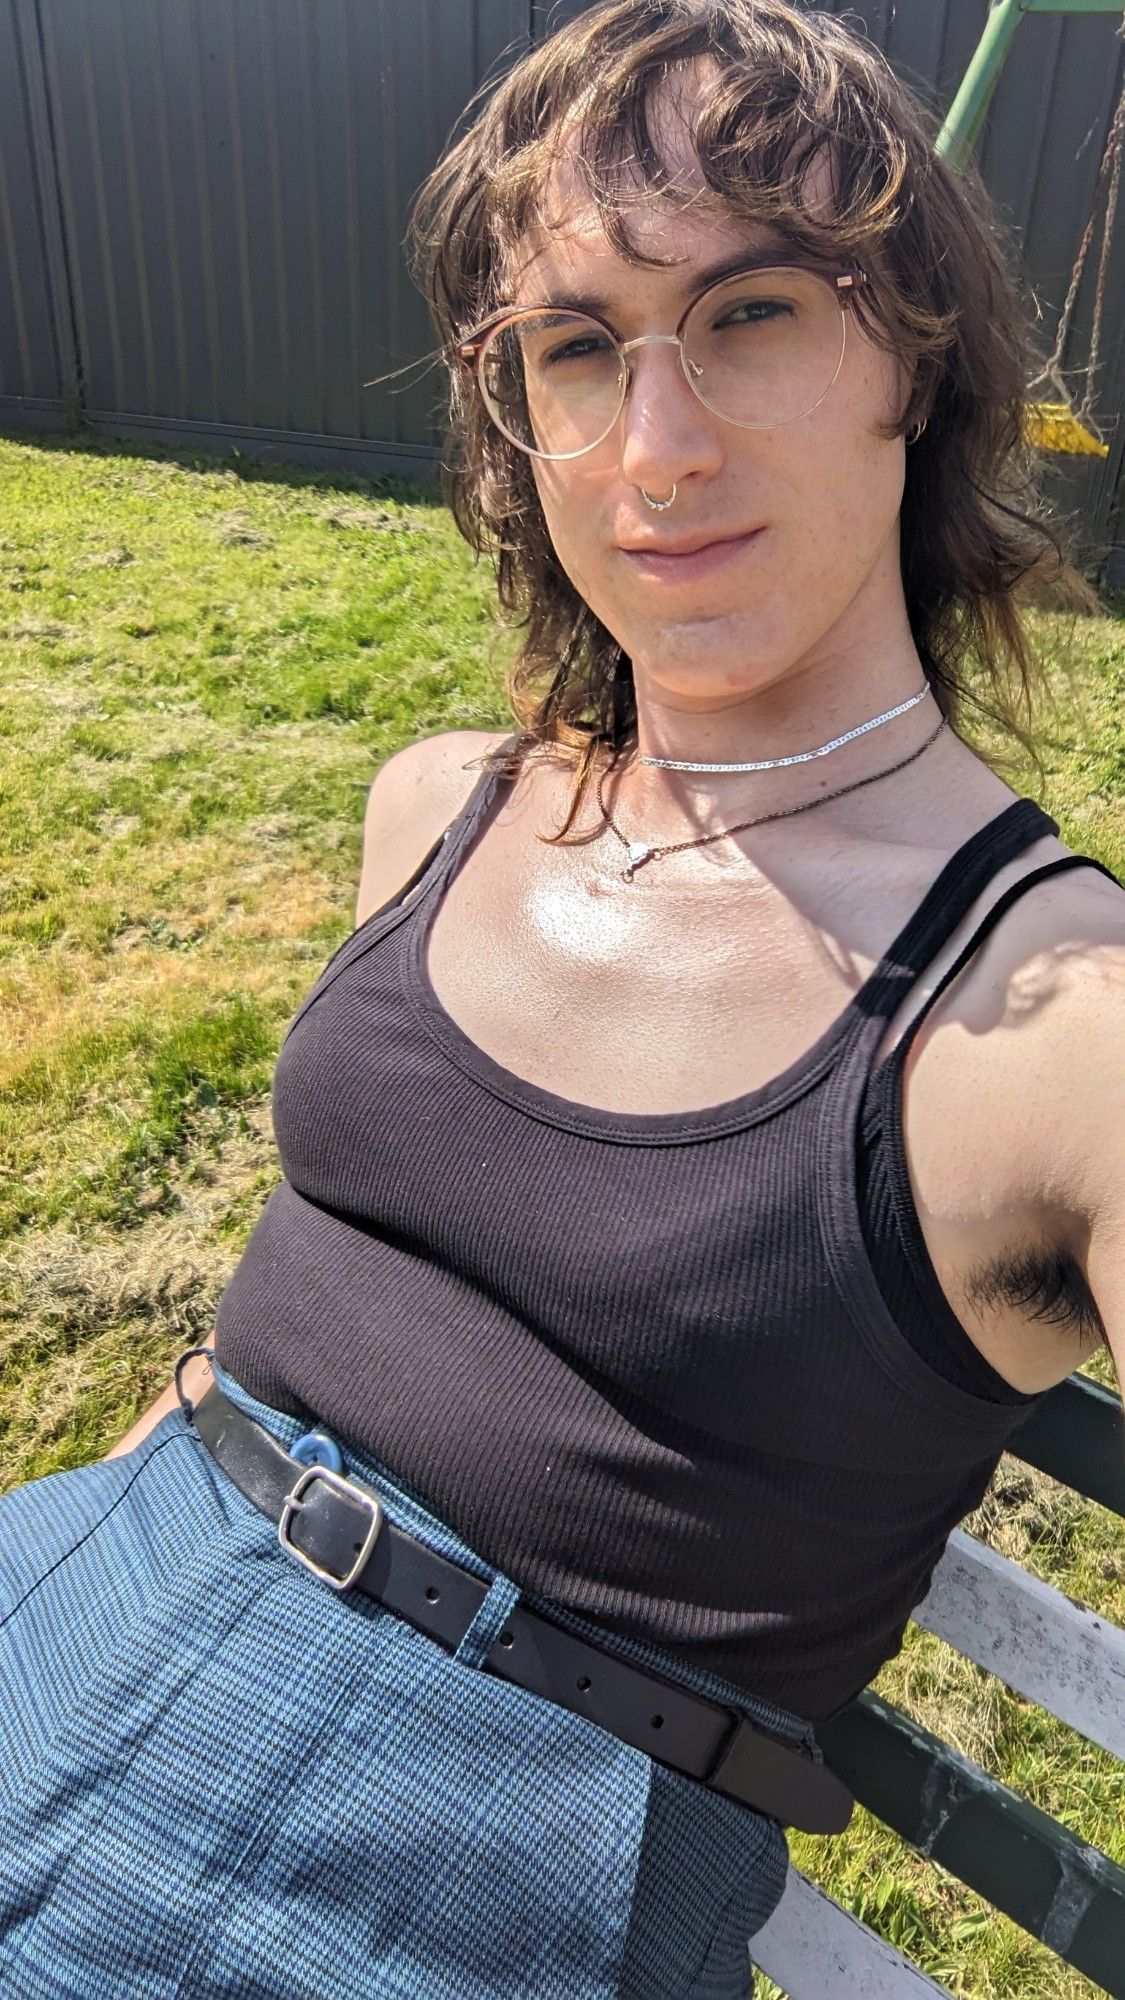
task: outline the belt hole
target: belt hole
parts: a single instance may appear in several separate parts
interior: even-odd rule
[[[589,1676],[581,1676],[577,1682],[577,1688],[581,1691],[585,1691],[589,1689],[591,1685],[591,1680]]]
[[[428,1601],[436,1603],[439,1599],[439,1593],[436,1587],[430,1585],[426,1586],[424,1594]]]
[[[664,1721],[663,1715],[657,1714],[651,1717],[651,1726],[655,1728],[662,1728]]]
[[[506,1648],[510,1648],[514,1642],[514,1636],[510,1631],[500,1634],[499,1643]]]

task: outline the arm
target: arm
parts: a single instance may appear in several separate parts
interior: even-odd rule
[[[1088,1181],[1085,1205],[1090,1222],[1085,1267],[1087,1280],[1103,1324],[1107,1346],[1115,1365],[1120,1390],[1125,1390],[1125,968],[1123,964],[1114,1003],[1109,1009],[1108,1033],[1100,1034],[1095,1045],[1102,1048],[1107,1066],[1101,1101],[1090,1113],[1086,1124]]]
[[[1074,1228],[1073,1241],[1104,1330],[1105,1343],[1114,1363],[1120,1389],[1125,1389],[1125,920],[1120,899],[1101,891],[1105,920],[1100,936],[1095,930],[1069,994],[1059,1041],[1059,1130],[1053,1163]]]
[[[1106,1331],[1106,1343],[1114,1361],[1120,1389],[1125,1383],[1125,1174],[1119,1180],[1115,1226],[1107,1222],[1105,1227],[1094,1231],[1088,1263],[1088,1279]]]
[[[112,1458],[126,1454],[140,1444],[165,1416],[180,1407],[174,1380],[142,1414],[128,1431],[104,1454],[104,1458]],[[200,1355],[193,1355],[185,1365],[181,1378],[183,1393],[193,1403],[205,1394],[211,1380],[210,1362]]]
[[[906,1061],[905,1129],[912,1190],[926,1243],[949,1303],[982,1353],[1012,1386],[1037,1395],[1062,1380],[1105,1341],[1120,1373],[1125,1356],[1125,1133],[1125,895],[1098,875],[1079,871],[1033,887],[999,924],[923,1028]]]

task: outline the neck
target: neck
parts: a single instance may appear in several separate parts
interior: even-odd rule
[[[811,749],[786,753],[779,757],[769,758],[760,757],[743,761],[700,761],[653,756],[638,752],[636,762],[662,768],[685,770],[704,775],[753,774],[773,769],[810,764],[842,749],[848,743],[892,722],[921,704],[930,694],[928,683],[924,684],[905,699],[853,726]]]
[[[719,824],[759,808],[765,811],[807,798],[892,763],[923,738],[936,718],[932,696],[822,758],[763,772],[685,772],[640,764],[640,756],[726,765],[773,760],[813,750],[908,700],[926,685],[917,651],[909,644],[883,664],[868,657],[861,672],[836,663],[798,670],[752,692],[701,706],[687,707],[643,676],[637,677],[637,746],[622,770],[623,791],[635,816],[647,816],[645,832],[677,821],[681,814]]]

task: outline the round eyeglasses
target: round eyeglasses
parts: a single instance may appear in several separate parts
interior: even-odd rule
[[[550,460],[568,459],[590,451],[609,435],[624,407],[632,371],[629,355],[644,343],[677,345],[683,374],[700,401],[717,416],[743,429],[772,428],[808,414],[825,398],[840,372],[845,352],[847,306],[866,275],[859,267],[818,264],[753,266],[710,285],[687,308],[675,334],[647,334],[622,343],[600,316],[566,307],[501,308],[455,346],[455,353],[472,367],[487,411],[503,435],[529,455]]]

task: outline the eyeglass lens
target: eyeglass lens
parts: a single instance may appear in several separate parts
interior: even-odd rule
[[[770,267],[732,278],[697,300],[682,330],[684,372],[702,402],[718,416],[745,427],[771,427],[809,412],[831,386],[843,355],[844,315],[833,285],[811,271]],[[628,382],[626,357],[601,325],[580,312],[545,310],[522,315],[495,328],[481,354],[479,376],[486,405],[499,428],[519,447],[541,457],[566,457],[591,448],[609,434],[623,406]]]

